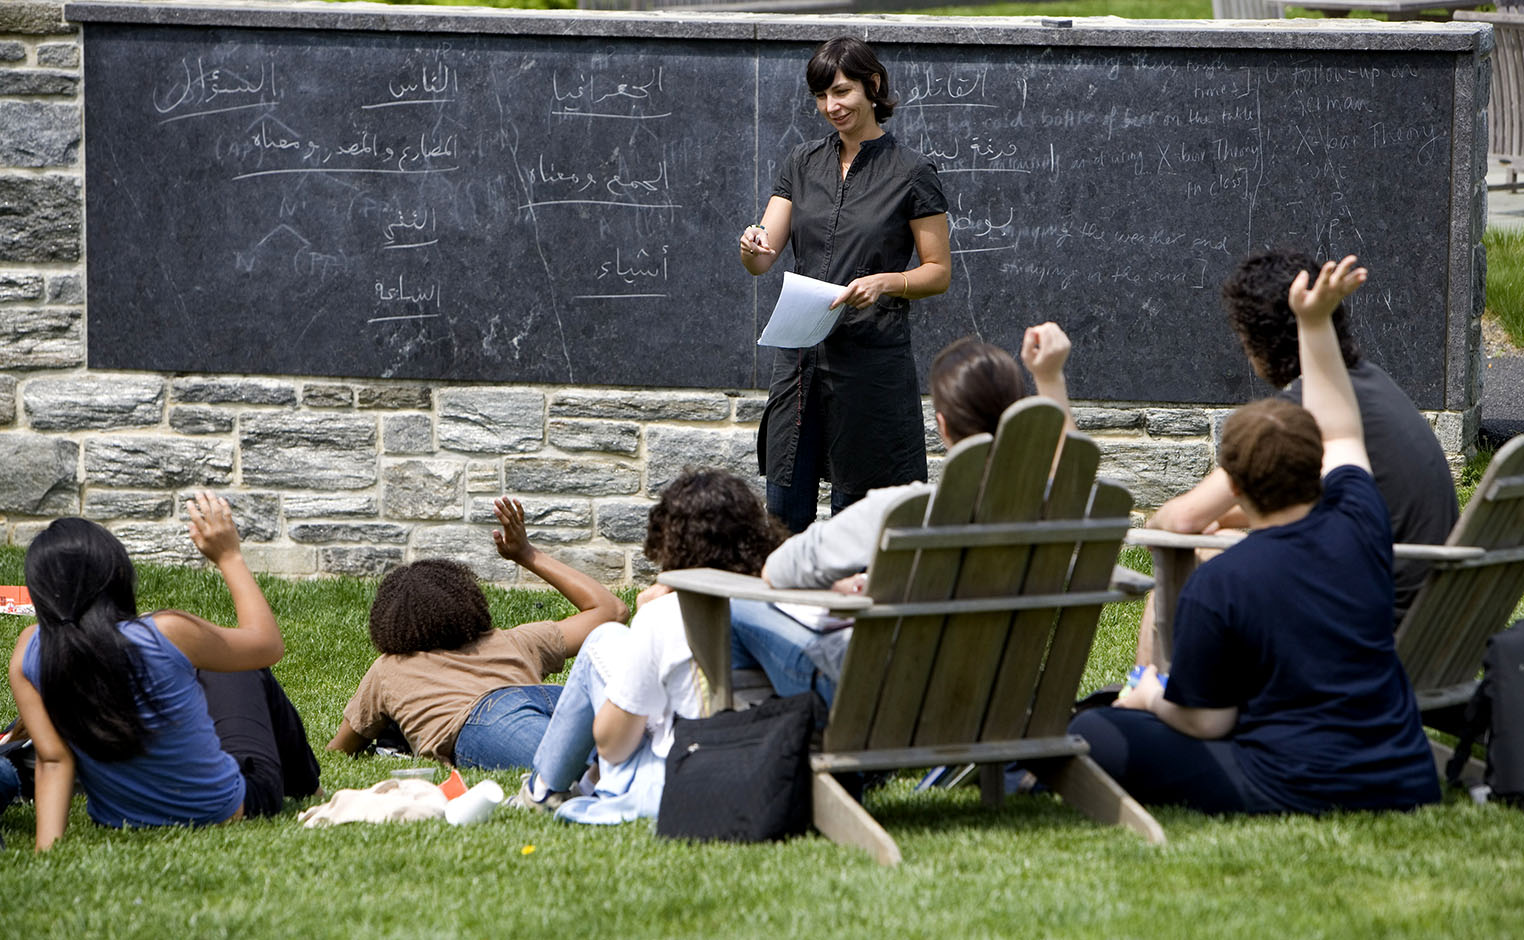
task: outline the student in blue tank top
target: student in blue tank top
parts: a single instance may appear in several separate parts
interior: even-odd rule
[[[202,492],[188,505],[191,541],[220,571],[232,595],[238,627],[226,629],[189,613],[169,609],[139,616],[136,610],[134,569],[123,545],[103,527],[79,518],[58,519],[33,540],[25,556],[25,575],[39,621],[21,633],[10,661],[9,677],[23,726],[33,739],[36,755],[36,849],[46,850],[64,833],[76,776],[86,794],[89,817],[104,826],[202,825],[279,812],[285,796],[309,795],[317,790],[318,768],[299,716],[267,668],[282,658],[284,647],[278,624],[244,560],[228,501]]]
[[[1167,687],[1150,665],[1137,688],[1112,707],[1081,712],[1068,727],[1091,743],[1091,757],[1142,803],[1180,803],[1209,812],[1316,813],[1332,809],[1408,809],[1439,800],[1437,777],[1410,683],[1397,657],[1390,623],[1394,592],[1391,525],[1365,449],[1362,419],[1331,319],[1343,299],[1364,284],[1367,274],[1351,257],[1323,265],[1314,283],[1305,270],[1291,284],[1288,302],[1297,319],[1303,379],[1302,406],[1271,398],[1236,411],[1225,426],[1219,458],[1252,530],[1243,541],[1203,565],[1183,586],[1175,621],[1177,646]]]

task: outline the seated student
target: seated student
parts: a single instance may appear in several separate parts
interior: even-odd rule
[[[597,624],[625,619],[627,606],[592,578],[538,551],[528,540],[521,503],[500,497],[493,506],[502,528],[492,531],[499,555],[548,582],[576,606],[580,612],[560,621],[538,621],[502,631],[493,627],[485,596],[469,568],[443,559],[422,560],[389,573],[379,586],[370,614],[370,637],[380,653],[347,706],[329,749],[355,754],[394,721],[416,754],[465,767],[496,769],[529,766],[562,688],[542,683],[545,676],[559,671]]]
[[[907,492],[933,489],[930,483],[915,483],[869,491],[859,502],[791,537],[768,557],[762,576],[773,586],[861,591],[874,546],[889,506]],[[830,703],[851,629],[821,635],[768,604],[752,601],[732,601],[733,667],[762,668],[781,696],[814,688]],[[980,432],[994,433],[1006,408],[1027,394],[1020,368],[1006,350],[965,336],[943,349],[933,361],[929,378],[938,432],[947,446]],[[1020,356],[1034,377],[1036,393],[1056,401],[1066,413],[1066,430],[1074,430],[1063,371],[1071,346],[1068,338],[1057,324],[1049,322],[1026,329]]]
[[[664,781],[664,761],[672,743],[675,716],[700,717],[702,705],[699,673],[686,639],[677,595],[658,585],[643,591],[629,629],[617,623],[601,625],[588,637],[568,677],[564,691],[514,805],[557,812],[558,817],[582,822],[612,823],[656,814]],[[667,486],[650,512],[644,554],[662,569],[706,567],[754,575],[782,534],[756,492],[740,477],[719,469],[687,469]],[[592,796],[569,798],[595,749],[599,774]]]
[[[137,614],[134,569],[122,542],[101,526],[80,518],[57,519],[33,540],[25,553],[25,574],[38,622],[21,632],[10,661],[9,680],[24,728],[35,746],[36,849],[46,850],[64,833],[77,774],[91,820],[108,827],[199,826],[280,812],[285,796],[306,796],[318,790],[318,767],[300,718],[267,667],[281,659],[285,648],[277,622],[243,558],[228,501],[202,492],[188,505],[190,536],[197,549],[217,567],[232,596],[238,628],[227,629],[180,610]]]
[[[1410,684],[1397,658],[1390,619],[1393,592],[1391,527],[1364,448],[1360,413],[1330,316],[1367,278],[1352,256],[1323,266],[1312,286],[1305,271],[1289,287],[1289,302],[1299,325],[1304,407],[1274,398],[1235,411],[1224,428],[1220,462],[1252,531],[1243,541],[1202,565],[1182,588],[1176,619],[1177,646],[1167,687],[1150,666],[1136,689],[1113,706],[1081,712],[1068,727],[1091,744],[1091,756],[1122,786],[1144,803],[1179,803],[1211,813],[1321,812],[1330,809],[1406,809],[1439,800],[1437,777]]]
[[[1449,464],[1428,422],[1386,372],[1361,355],[1347,325],[1343,304],[1334,311],[1333,324],[1359,407],[1374,478],[1388,509],[1395,542],[1443,543],[1458,518],[1458,505]],[[1221,288],[1230,323],[1246,352],[1255,373],[1283,391],[1278,397],[1299,403],[1301,390],[1296,321],[1286,301],[1290,284],[1302,272],[1312,273],[1319,268],[1311,258],[1299,252],[1272,250],[1245,257]],[[1224,471],[1220,467],[1191,490],[1164,503],[1148,521],[1147,526],[1186,534],[1245,526]],[[1400,623],[1429,569],[1426,562],[1406,558],[1395,563],[1394,625]],[[1146,665],[1154,656],[1151,606],[1141,626],[1137,663]]]

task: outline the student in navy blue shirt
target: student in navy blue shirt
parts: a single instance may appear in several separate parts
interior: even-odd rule
[[[1235,412],[1224,429],[1220,461],[1251,524],[1245,540],[1202,566],[1184,586],[1176,615],[1177,652],[1166,689],[1150,666],[1138,687],[1113,708],[1086,711],[1069,728],[1089,740],[1096,761],[1142,803],[1180,803],[1209,812],[1319,812],[1331,809],[1406,809],[1439,800],[1437,777],[1409,682],[1396,655],[1391,626],[1393,583],[1390,521],[1370,472],[1358,407],[1331,319],[1342,300],[1365,282],[1367,272],[1350,257],[1323,265],[1314,284],[1305,270],[1291,285],[1289,300],[1298,322],[1304,407],[1277,398],[1257,402]]]

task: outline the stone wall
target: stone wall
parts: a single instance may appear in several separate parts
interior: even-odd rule
[[[287,575],[376,574],[410,559],[440,555],[461,558],[490,580],[513,584],[521,574],[493,552],[491,500],[502,492],[522,496],[536,543],[608,583],[649,581],[654,571],[639,551],[653,496],[686,464],[714,464],[755,476],[754,441],[763,399],[756,391],[671,391],[403,383],[274,377],[105,373],[85,369],[81,49],[79,31],[63,21],[61,2],[0,2],[0,530],[8,544],[25,544],[53,516],[76,513],[100,521],[120,536],[136,559],[176,563],[198,558],[185,532],[184,500],[198,488],[214,489],[232,499],[254,569]],[[1077,404],[1077,422],[1101,442],[1104,473],[1129,486],[1140,506],[1150,508],[1208,473],[1225,409]],[[1476,409],[1429,415],[1443,446],[1457,463],[1475,439]],[[927,438],[935,469],[940,452],[927,405]]]

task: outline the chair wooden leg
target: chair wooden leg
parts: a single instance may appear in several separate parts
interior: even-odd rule
[[[988,807],[999,807],[1005,800],[1005,773],[1003,764],[986,764],[979,767],[982,802]]]
[[[813,789],[813,821],[816,828],[825,836],[838,844],[859,848],[867,852],[881,865],[894,866],[901,861],[900,851],[891,837],[843,787],[829,773],[819,772],[814,774]]]
[[[1090,757],[1082,755],[1060,761],[1033,763],[1032,768],[1039,778],[1072,806],[1099,822],[1122,825],[1135,831],[1151,844],[1165,844],[1166,838],[1163,829],[1145,808],[1129,795]]]

